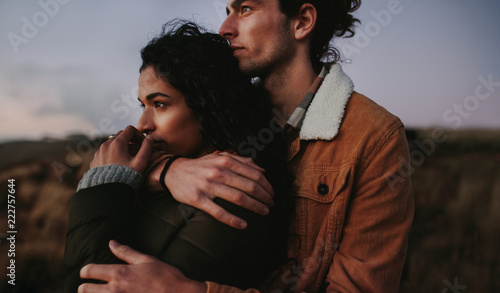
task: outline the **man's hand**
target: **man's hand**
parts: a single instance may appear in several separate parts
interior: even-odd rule
[[[124,130],[119,132],[117,136],[109,139],[101,145],[99,150],[95,154],[90,166],[94,167],[112,164],[122,165],[130,167],[141,173],[144,171],[149,161],[153,147],[152,141],[144,137],[142,133],[132,126],[128,126]]]
[[[267,214],[273,203],[273,188],[263,174],[264,170],[255,164],[251,159],[223,152],[219,154],[211,154],[195,159],[179,158],[172,163],[165,176],[165,183],[176,200],[202,210],[221,222],[235,228],[242,229],[246,228],[246,222],[242,219],[231,214],[212,201],[218,197],[252,211],[263,215]],[[161,163],[148,174],[147,180],[150,190],[155,190],[155,185],[159,186],[160,174],[165,163]]]
[[[206,284],[191,280],[184,276],[182,272],[176,268],[162,262],[154,257],[143,254],[134,250],[127,246],[121,245],[112,240],[109,244],[111,250],[114,255],[128,263],[129,264],[103,265],[89,264],[81,269],[80,276],[83,279],[93,279],[105,281],[108,284],[92,284],[88,283],[80,285],[78,289],[78,293],[97,292],[166,292],[206,292]]]

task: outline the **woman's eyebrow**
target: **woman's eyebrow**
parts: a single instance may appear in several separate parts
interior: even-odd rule
[[[165,94],[158,92],[154,92],[156,93],[152,93],[146,96],[146,100],[150,100],[158,96],[160,96],[168,98],[172,98],[172,97],[166,94]],[[143,101],[138,97],[137,98],[137,99],[142,105]]]
[[[154,92],[156,93],[152,93],[146,96],[146,100],[149,100],[154,98],[158,96],[166,97],[168,98],[172,98],[172,97],[166,94],[159,92]]]
[[[172,97],[166,94],[160,92],[157,92],[149,94],[146,96],[146,100],[150,100],[158,96],[160,96],[168,98],[172,98]],[[139,97],[138,99],[140,100]]]

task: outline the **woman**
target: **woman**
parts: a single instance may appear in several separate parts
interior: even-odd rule
[[[101,146],[71,202],[65,258],[70,274],[68,291],[73,293],[82,281],[78,275],[80,268],[89,263],[120,263],[107,248],[109,240],[114,239],[177,267],[189,278],[201,281],[208,280],[245,288],[257,285],[286,258],[288,227],[292,213],[293,205],[290,192],[292,180],[285,166],[286,149],[279,133],[268,139],[269,143],[253,148],[248,142],[249,137],[256,137],[260,130],[268,128],[272,117],[270,107],[248,79],[239,72],[237,60],[233,56],[226,40],[215,34],[202,33],[194,23],[181,23],[166,31],[165,25],[161,36],[151,41],[141,52],[142,62],[139,81],[139,101],[145,109],[137,125],[138,130],[146,134],[146,139],[130,126],[116,138],[112,138]],[[266,170],[265,175],[274,188],[275,204],[267,216],[258,215],[220,199],[214,199],[219,205],[248,222],[248,229],[237,230],[217,221],[205,213],[175,201],[168,192],[155,197],[140,191],[140,184],[150,150],[153,146],[164,153],[189,157],[198,157],[217,151],[229,151],[244,156],[251,155],[255,162]],[[135,140],[140,147],[138,153],[130,150],[134,163],[126,167],[118,161],[109,158],[115,155],[107,150],[115,139]]]

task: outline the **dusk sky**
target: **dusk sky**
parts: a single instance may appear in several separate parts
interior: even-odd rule
[[[36,139],[44,137],[63,137],[69,134],[82,133],[89,135],[115,132],[129,124],[135,124],[141,112],[136,93],[140,62],[140,50],[165,22],[174,18],[187,18],[204,24],[216,32],[224,18],[226,1],[198,0],[170,1],[151,0],[141,1],[91,1],[69,0],[12,1],[0,0],[0,141],[16,139]],[[479,127],[500,128],[500,0],[389,0],[375,1],[364,1],[356,14],[362,21],[354,38],[335,41],[346,61],[342,66],[353,80],[357,91],[363,93],[401,118],[407,127],[475,128]]]

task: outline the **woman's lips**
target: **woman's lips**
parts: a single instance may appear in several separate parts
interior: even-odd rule
[[[164,149],[166,144],[165,143],[164,141],[157,140],[153,140],[153,145],[155,150],[162,150]]]

